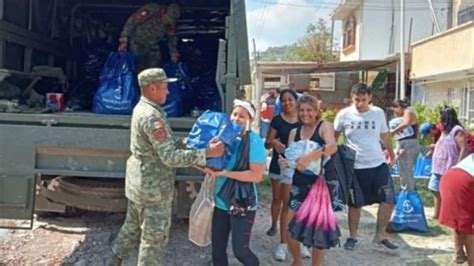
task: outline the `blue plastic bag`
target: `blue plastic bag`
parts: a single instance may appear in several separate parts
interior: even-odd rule
[[[415,191],[407,191],[403,190],[397,194],[396,203],[392,217],[390,222],[392,227],[393,231],[398,232],[427,232],[428,228],[423,205],[420,195]]]
[[[137,82],[135,73],[136,61],[136,56],[130,52],[112,52],[108,57],[100,76],[100,84],[93,101],[93,112],[104,114],[131,114],[135,105],[138,101],[139,97],[138,83]]]
[[[425,177],[429,178],[431,176],[432,160],[431,158],[428,158],[420,154],[417,158],[413,172],[413,175],[416,177]]]
[[[178,80],[175,82],[168,83],[168,89],[169,93],[166,101],[163,107],[168,117],[179,117],[186,113],[190,113],[192,105],[192,89],[191,84],[189,80],[186,66],[182,62],[177,64],[168,64],[164,66],[164,70],[169,78],[175,78]]]
[[[223,156],[218,158],[211,158],[207,160],[206,166],[215,170],[223,170],[235,149],[234,145],[241,129],[240,126],[231,122],[227,114],[219,112],[206,111],[196,121],[187,139],[187,148],[194,149],[198,149],[207,148],[210,140],[216,137],[225,144],[225,152]]]

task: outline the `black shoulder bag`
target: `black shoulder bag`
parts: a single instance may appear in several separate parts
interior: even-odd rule
[[[228,209],[229,214],[234,215],[245,216],[250,209],[255,205],[256,199],[256,195],[253,182],[242,182],[231,178],[227,178],[224,184],[218,193],[218,196],[223,199]],[[237,161],[232,171],[245,171],[250,169],[250,131],[246,131],[242,137],[240,147],[237,153]]]

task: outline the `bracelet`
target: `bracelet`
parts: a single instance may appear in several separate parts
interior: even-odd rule
[[[322,151],[322,157],[323,155],[324,157],[325,153],[326,146],[323,146]]]

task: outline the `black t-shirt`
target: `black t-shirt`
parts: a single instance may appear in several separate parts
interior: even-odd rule
[[[289,123],[283,119],[283,117],[279,114],[273,118],[271,122],[270,127],[276,130],[277,134],[276,134],[275,138],[281,140],[279,141],[287,147],[289,135],[292,129],[296,128],[299,126],[299,122],[293,123]],[[269,172],[275,174],[280,174],[280,168],[278,164],[278,153],[274,148],[271,162]]]

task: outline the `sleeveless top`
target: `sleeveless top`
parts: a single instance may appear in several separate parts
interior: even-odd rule
[[[457,125],[448,133],[442,132],[441,136],[435,146],[433,157],[432,173],[442,175],[457,163],[459,154],[459,150],[455,141],[455,134],[460,130],[464,131],[463,127]]]
[[[319,175],[307,175],[302,173],[296,169],[295,168],[295,173],[293,177],[293,185],[298,186],[310,185],[314,183]],[[323,147],[326,143],[322,138],[319,133],[319,130],[321,126],[324,121],[320,121],[316,127],[316,128],[313,134],[309,140],[313,141],[317,143]],[[302,125],[298,125],[296,133],[294,140],[296,142],[300,140],[301,140],[300,134]],[[332,161],[328,161],[324,168],[326,168],[326,165],[330,163]]]

